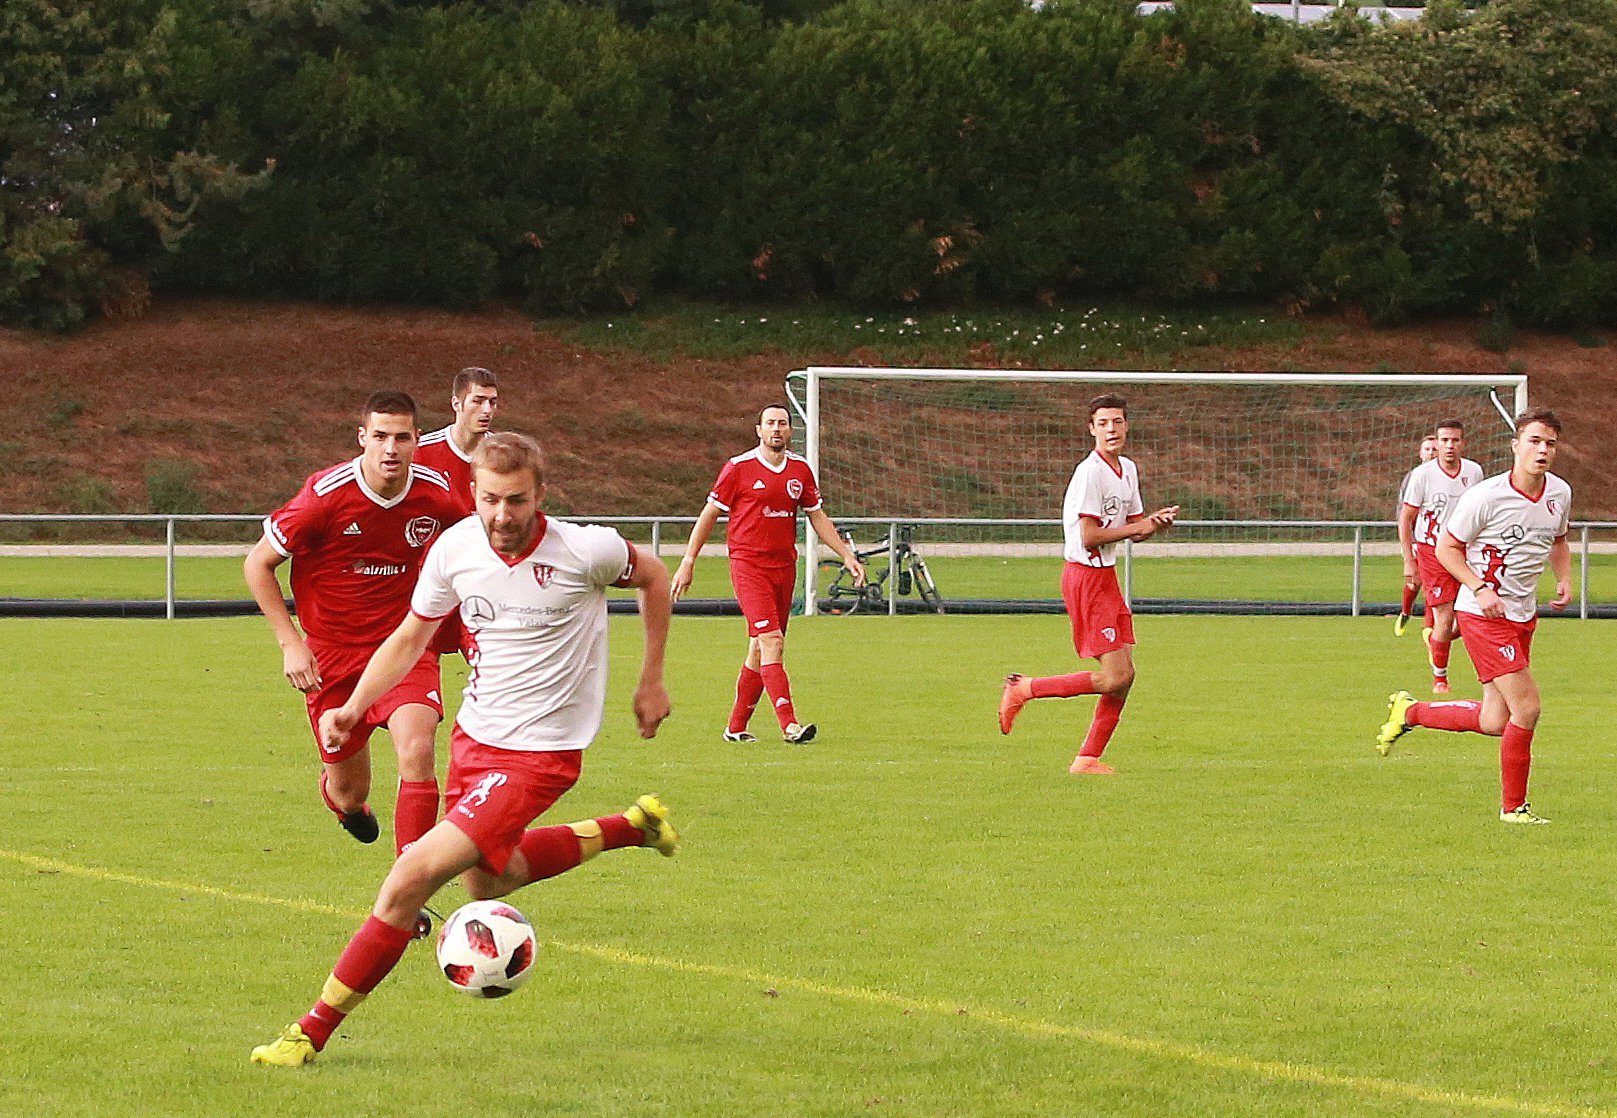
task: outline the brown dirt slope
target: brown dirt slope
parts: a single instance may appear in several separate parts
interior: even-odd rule
[[[551,505],[559,511],[629,514],[696,512],[722,458],[752,444],[750,411],[780,395],[783,373],[810,363],[859,363],[845,354],[768,353],[733,362],[686,359],[669,362],[588,352],[536,330],[522,313],[498,309],[473,313],[197,300],[160,304],[140,320],[102,322],[66,340],[0,330],[0,471],[4,476],[0,512],[84,512],[87,478],[122,511],[145,511],[147,468],[163,461],[193,463],[210,512],[261,512],[285,500],[309,472],[355,453],[351,415],[370,390],[395,386],[416,395],[427,430],[449,421],[448,380],[456,369],[473,363],[498,370],[508,403],[499,425],[541,436],[554,478]],[[1555,406],[1570,425],[1558,469],[1575,487],[1578,518],[1617,519],[1617,499],[1608,480],[1617,454],[1617,374],[1609,348],[1582,348],[1568,338],[1522,332],[1505,356],[1478,347],[1475,322],[1446,322],[1385,331],[1331,318],[1314,322],[1297,345],[1236,351],[1199,348],[1177,357],[1180,368],[1497,372],[1509,367],[1529,373],[1534,400]]]

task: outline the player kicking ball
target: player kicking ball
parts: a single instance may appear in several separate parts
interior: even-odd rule
[[[1080,657],[1099,659],[1100,669],[1038,679],[1014,673],[1006,678],[998,713],[1000,733],[1009,734],[1020,711],[1029,700],[1091,694],[1100,695],[1085,741],[1069,769],[1073,775],[1111,775],[1115,770],[1100,759],[1117,725],[1135,676],[1131,647],[1135,644],[1131,612],[1124,600],[1115,574],[1115,546],[1121,539],[1144,540],[1173,524],[1179,506],[1165,507],[1145,516],[1136,464],[1122,455],[1128,432],[1127,403],[1121,395],[1103,394],[1090,401],[1088,429],[1094,440],[1094,451],[1076,466],[1063,503],[1064,544],[1063,597],[1071,621],[1074,646]]]
[[[371,915],[348,942],[310,1011],[270,1042],[252,1049],[253,1063],[301,1067],[323,1050],[336,1028],[397,965],[412,935],[418,912],[438,889],[459,874],[474,899],[492,899],[573,868],[604,850],[644,845],[672,857],[679,840],[658,797],[645,794],[621,814],[569,824],[526,829],[578,780],[583,752],[602,725],[607,668],[607,586],[636,588],[644,630],[643,665],[632,703],[642,738],[652,738],[671,708],[664,682],[664,657],[670,612],[668,573],[656,557],[642,554],[612,529],[550,521],[538,510],[544,489],[539,447],[524,435],[487,435],[473,456],[476,514],[447,530],[427,556],[406,617],[371,658],[348,701],[319,720],[323,742],[339,746],[359,723],[365,710],[421,659],[441,620],[457,612],[468,630],[476,665],[453,730],[446,797],[451,809],[440,822],[402,853],[383,883]]]
[[[1562,424],[1548,408],[1526,410],[1516,419],[1512,470],[1472,486],[1453,508],[1437,546],[1438,559],[1461,585],[1455,606],[1460,634],[1484,688],[1484,700],[1418,702],[1405,690],[1391,695],[1388,717],[1377,735],[1377,749],[1385,756],[1402,736],[1417,727],[1480,733],[1501,738],[1501,822],[1540,825],[1549,821],[1532,812],[1527,797],[1532,742],[1541,707],[1539,691],[1530,669],[1530,646],[1537,619],[1536,587],[1547,560],[1556,577],[1553,609],[1564,609],[1571,600],[1571,553],[1566,537],[1570,518],[1571,490],[1566,482],[1551,472]]]

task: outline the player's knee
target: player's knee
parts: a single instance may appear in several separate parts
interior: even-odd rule
[[[1512,707],[1509,716],[1509,720],[1524,729],[1530,730],[1535,729],[1541,713],[1541,705],[1535,696],[1533,699],[1519,702]]]
[[[1132,686],[1135,678],[1135,668],[1131,664],[1123,666],[1106,668],[1100,673],[1099,688],[1104,693],[1120,697],[1126,695]]]
[[[785,638],[783,632],[774,631],[762,634],[756,638],[762,662],[779,662],[783,657]]]
[[[468,893],[474,900],[490,900],[504,896],[512,891],[512,885],[501,878],[495,877],[482,870],[474,869],[462,874],[462,882]]]
[[[400,779],[408,781],[423,781],[433,779],[435,775],[435,741],[431,735],[413,735],[409,737],[402,737],[396,741],[396,750]]]

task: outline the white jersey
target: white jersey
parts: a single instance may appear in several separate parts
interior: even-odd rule
[[[1096,520],[1102,528],[1116,527],[1143,513],[1137,467],[1130,458],[1119,456],[1119,469],[1114,470],[1097,451],[1092,451],[1075,469],[1066,492],[1063,505],[1064,556],[1067,561],[1094,567],[1111,567],[1115,565],[1115,542],[1087,549],[1082,542],[1081,522],[1085,517]]]
[[[537,542],[527,555],[511,561],[495,552],[478,517],[468,517],[444,532],[427,555],[411,603],[412,612],[426,619],[443,618],[457,609],[467,630],[466,649],[471,670],[456,724],[481,745],[520,751],[560,751],[586,748],[598,731],[603,717],[607,671],[606,587],[625,581],[633,572],[633,551],[613,528],[582,526],[541,517]]]
[[[1469,459],[1462,459],[1455,474],[1450,475],[1435,458],[1413,469],[1404,488],[1403,503],[1419,510],[1414,523],[1412,537],[1414,543],[1434,548],[1452,510],[1462,495],[1482,480],[1483,472],[1479,464]]]
[[[1450,512],[1445,531],[1466,546],[1466,564],[1500,596],[1508,619],[1522,623],[1533,619],[1537,613],[1536,589],[1552,545],[1567,533],[1570,516],[1571,491],[1567,482],[1553,474],[1546,474],[1544,488],[1535,500],[1515,489],[1509,472],[1485,480],[1470,488]],[[1456,610],[1477,615],[1482,614],[1472,590],[1462,585],[1456,601]]]

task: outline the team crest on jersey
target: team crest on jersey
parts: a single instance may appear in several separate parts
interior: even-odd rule
[[[1115,641],[1116,637],[1116,632],[1115,628],[1109,627],[1102,628],[1102,634],[1105,640],[1109,642]]]
[[[553,566],[545,564],[534,564],[533,573],[536,581],[541,589],[547,589],[554,577],[555,571]]]
[[[791,478],[786,481],[786,489],[788,496],[794,500],[800,499],[803,492],[803,484],[801,480],[797,478]]]
[[[1553,516],[1559,515],[1558,514],[1557,500],[1551,498],[1546,501],[1546,510]]]
[[[439,522],[434,518],[426,516],[421,516],[412,519],[405,526],[404,532],[406,540],[412,547],[421,547],[430,541],[439,528]]]
[[[1506,646],[1499,646],[1498,651],[1501,657],[1508,662],[1514,663],[1517,649],[1513,646]]]

